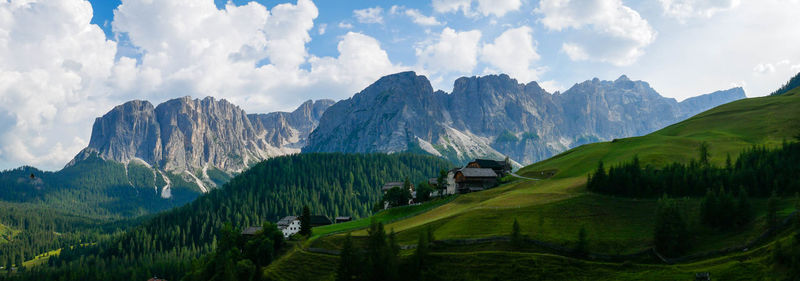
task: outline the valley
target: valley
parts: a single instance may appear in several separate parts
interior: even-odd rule
[[[145,279],[156,274],[169,280],[181,280],[189,272],[199,272],[198,261],[212,263],[222,255],[217,246],[226,238],[223,228],[241,229],[279,220],[282,216],[298,214],[303,206],[311,206],[313,213],[330,217],[353,216],[354,221],[313,228],[311,236],[289,238],[271,264],[256,267],[254,278],[269,280],[328,280],[336,277],[339,255],[348,236],[357,248],[367,247],[372,223],[381,223],[401,250],[397,251],[399,266],[411,266],[421,235],[432,237],[425,270],[418,270],[431,280],[519,279],[632,280],[684,280],[697,273],[709,272],[716,278],[743,280],[781,276],[785,268],[767,274],[776,243],[791,245],[798,199],[787,195],[775,200],[759,197],[751,198],[753,220],[733,231],[711,228],[696,219],[702,214],[703,198],[674,198],[685,216],[692,243],[688,251],[680,256],[662,256],[654,251],[653,231],[662,200],[655,198],[624,198],[587,191],[586,180],[601,160],[609,168],[638,158],[642,164],[659,168],[674,162],[685,163],[697,158],[697,146],[707,141],[712,165],[723,166],[728,155],[734,158],[753,145],[775,150],[800,134],[800,117],[792,110],[800,104],[800,94],[798,89],[776,96],[744,99],[727,103],[640,137],[616,137],[607,142],[587,143],[522,168],[498,187],[478,192],[443,197],[421,204],[378,211],[374,204],[381,200],[380,185],[408,178],[412,183],[424,182],[438,173],[460,165],[422,149],[407,149],[387,154],[365,151],[358,153],[305,153],[271,157],[236,173],[209,166],[193,177],[181,176],[180,170],[159,170],[166,162],[149,163],[135,156],[125,163],[111,158],[115,150],[85,150],[64,170],[49,173],[29,167],[3,172],[4,180],[20,186],[5,190],[4,197],[11,220],[22,205],[43,213],[47,206],[61,208],[52,222],[6,224],[5,255],[14,266],[19,258],[25,268],[9,276],[12,280],[46,280],[69,273],[71,280]],[[766,232],[773,214],[785,222],[777,233]],[[34,244],[18,238],[38,234]],[[321,125],[326,123],[327,112],[318,114]],[[512,235],[513,224],[519,225],[519,233]],[[311,130],[308,138],[313,144],[315,131]],[[213,182],[218,188],[203,190]],[[163,196],[167,185],[171,196]],[[130,150],[135,155],[143,150]]]

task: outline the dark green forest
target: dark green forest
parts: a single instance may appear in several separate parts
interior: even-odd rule
[[[741,190],[750,196],[767,197],[774,193],[779,195],[790,196],[800,191],[800,181],[796,180],[800,172],[800,143],[789,143],[785,142],[779,148],[753,147],[742,152],[734,163],[728,156],[724,167],[718,167],[709,163],[708,144],[701,145],[698,158],[687,163],[673,163],[658,169],[650,165],[643,167],[637,157],[630,162],[615,166],[606,171],[602,161],[595,172],[589,176],[587,187],[590,191],[605,194],[629,197],[657,197],[665,194],[671,197],[693,196],[698,197],[706,195],[710,191],[725,190],[729,192],[737,192]]]
[[[155,176],[153,169],[140,164],[124,164],[103,160],[95,155],[57,172],[45,172],[32,167],[24,167],[0,172],[0,201],[42,206],[86,217],[119,219],[139,216],[165,210],[188,203],[201,194],[197,187],[176,175],[165,173],[171,183],[171,197],[167,199],[161,198],[159,190],[166,184],[161,176]]]
[[[13,280],[145,280],[155,275],[171,280],[178,280],[191,270],[193,261],[217,248],[221,241],[220,231],[227,222],[235,228],[260,225],[269,221],[275,221],[283,216],[299,214],[304,205],[309,205],[313,214],[322,214],[330,217],[344,215],[358,218],[370,215],[372,206],[382,198],[380,188],[385,181],[395,181],[406,178],[416,183],[438,174],[439,170],[450,168],[451,164],[439,158],[410,154],[352,154],[326,153],[322,154],[302,154],[272,158],[256,165],[231,180],[221,188],[212,191],[189,204],[154,216],[126,232],[102,239],[96,244],[63,249],[59,256],[50,258],[48,266],[30,268],[9,276]]]
[[[800,73],[799,73],[793,77],[785,84],[777,90],[770,94],[770,96],[774,96],[781,95],[789,91],[798,87],[800,87]]]

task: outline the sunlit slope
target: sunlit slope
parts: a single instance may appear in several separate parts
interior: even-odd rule
[[[685,162],[697,157],[697,148],[701,142],[706,141],[711,145],[710,150],[713,162],[719,164],[724,163],[727,153],[735,158],[743,149],[753,145],[775,145],[792,138],[800,133],[800,87],[784,95],[778,96],[745,99],[726,104],[697,115],[691,118],[645,136],[622,139],[606,142],[585,145],[565,152],[544,161],[525,167],[518,172],[523,175],[537,176],[540,171],[557,170],[556,178],[572,177],[585,175],[595,168],[600,160],[608,165],[630,160],[637,154],[641,161],[658,166],[670,162]]]

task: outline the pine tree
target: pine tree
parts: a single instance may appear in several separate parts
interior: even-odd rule
[[[709,166],[710,164],[710,156],[711,158],[709,151],[709,143],[705,141],[701,142],[701,143],[699,147],[699,162],[704,166]]]
[[[306,236],[310,236],[312,231],[311,228],[311,216],[309,207],[306,204],[303,208],[301,217],[300,218],[300,225],[301,223],[299,234]]]
[[[518,249],[521,247],[522,243],[522,239],[520,226],[517,219],[515,218],[513,223],[512,226],[511,237],[511,241],[513,246]]]
[[[768,200],[767,205],[767,220],[769,230],[773,230],[777,227],[778,221],[777,213],[778,209],[778,202],[777,195],[774,191]]]
[[[575,251],[578,255],[583,256],[585,256],[588,252],[588,247],[587,234],[586,230],[584,226],[583,225],[579,231],[578,238],[578,242]]]
[[[413,269],[411,273],[414,280],[424,280],[425,276],[424,272],[426,269],[426,265],[428,257],[429,247],[428,235],[422,231],[419,235],[418,243],[412,260],[413,264],[412,263]]]
[[[341,252],[340,257],[339,266],[337,272],[337,280],[341,281],[352,280],[359,280],[359,272],[358,267],[360,266],[360,262],[358,260],[358,255],[356,254],[352,244],[350,232],[349,234],[348,232],[343,243]]]
[[[689,247],[690,242],[688,228],[680,209],[676,202],[665,195],[659,200],[654,232],[654,241],[656,250],[660,253],[669,256],[676,256],[684,253]]]

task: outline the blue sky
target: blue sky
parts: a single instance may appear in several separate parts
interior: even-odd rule
[[[435,88],[450,91],[457,77],[505,73],[523,83],[536,81],[550,92],[567,90],[573,84],[596,77],[610,81],[624,74],[635,80],[647,81],[661,95],[681,99],[741,85],[749,97],[766,95],[800,71],[800,24],[795,20],[800,0],[644,0],[494,0],[346,1],[280,0],[238,1],[208,0],[7,0],[0,3],[0,98],[0,169],[28,165],[57,170],[88,144],[93,120],[119,104],[136,98],[157,103],[180,96],[224,98],[252,113],[293,109],[306,99],[346,99],[384,75],[409,70],[428,76]]]

